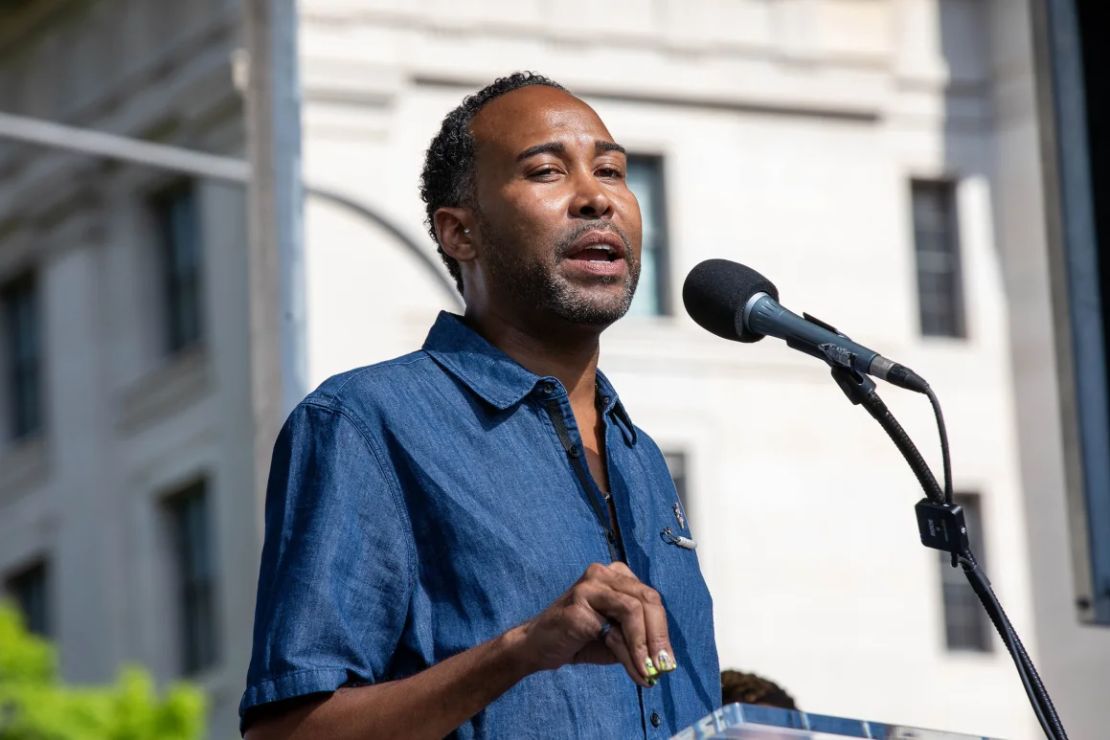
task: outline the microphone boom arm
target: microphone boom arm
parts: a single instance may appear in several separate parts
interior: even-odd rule
[[[926,496],[915,507],[921,541],[924,546],[951,553],[953,567],[960,566],[1012,658],[1037,720],[1049,740],[1067,740],[1068,736],[1049,694],[1032,660],[971,551],[961,508],[947,500],[930,468],[911,439],[877,393],[875,383],[865,375],[850,367],[833,364],[830,360],[834,380],[853,405],[862,405],[891,438],[913,471]]]

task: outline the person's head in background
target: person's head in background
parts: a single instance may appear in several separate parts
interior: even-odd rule
[[[775,683],[756,674],[733,670],[725,670],[721,672],[722,694],[722,705],[733,703],[741,703],[776,707],[793,710],[797,709],[794,699]]]

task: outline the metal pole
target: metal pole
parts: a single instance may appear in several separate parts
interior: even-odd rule
[[[236,158],[205,153],[170,145],[156,144],[130,137],[55,123],[30,117],[0,113],[0,137],[47,147],[171,170],[196,176],[248,185],[252,179],[248,162]],[[380,211],[353,197],[334,189],[305,182],[302,187],[306,196],[327,202],[379,226],[411,253],[425,270],[444,291],[449,300],[460,309],[465,308],[462,300],[442,266],[426,248]]]
[[[277,402],[276,413],[283,418],[303,396],[306,390],[307,367],[305,345],[305,297],[301,170],[300,105],[297,54],[296,8],[294,0],[246,0],[244,7],[249,69],[247,92],[247,123],[251,176],[249,198],[253,276],[258,292],[252,291],[254,329],[261,330],[263,336],[251,340],[265,346],[270,341],[264,337],[278,337],[278,347],[259,346],[260,354],[252,354],[258,364],[276,362],[277,374],[261,367],[255,374],[256,392],[269,395],[259,400],[261,409]]]
[[[245,161],[235,158],[209,154],[88,129],[59,124],[49,121],[0,112],[0,138],[9,138],[43,146],[99,155],[107,158],[154,166],[206,178],[246,183],[249,178],[249,166]]]

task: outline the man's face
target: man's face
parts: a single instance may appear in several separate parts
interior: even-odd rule
[[[626,184],[627,161],[623,149],[616,144],[595,112],[583,102],[558,89],[536,85],[515,90],[491,101],[473,118],[472,127],[476,142],[476,226],[477,264],[488,301],[502,309],[545,312],[574,323],[605,326],[620,318],[628,310],[639,275],[642,232],[639,205]]]

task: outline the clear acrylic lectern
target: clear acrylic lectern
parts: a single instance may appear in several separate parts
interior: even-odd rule
[[[674,736],[671,740],[838,740],[844,738],[870,738],[878,740],[993,740],[985,736],[964,734],[808,713],[771,707],[743,704],[729,704],[717,710]]]

